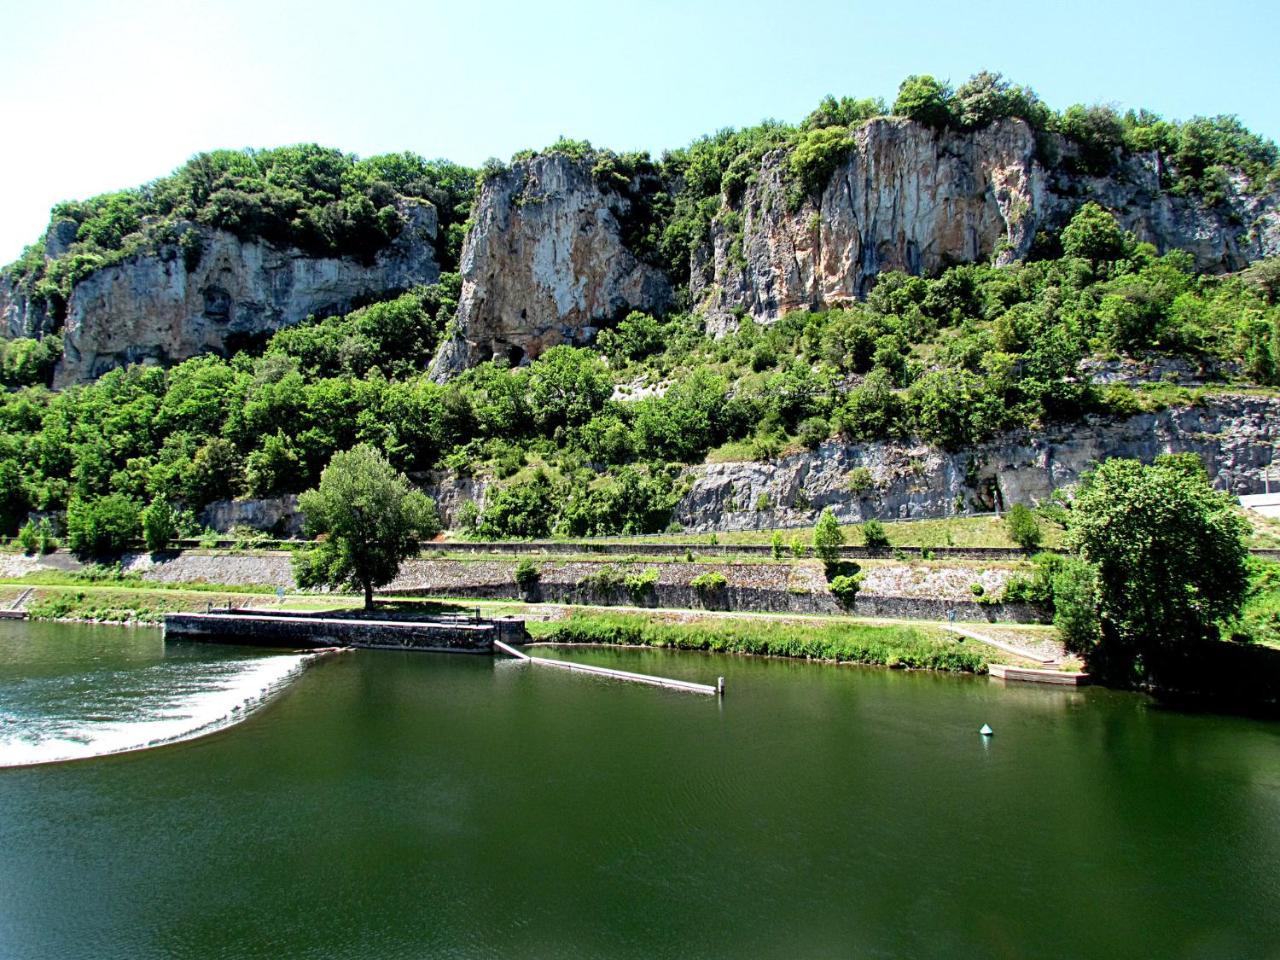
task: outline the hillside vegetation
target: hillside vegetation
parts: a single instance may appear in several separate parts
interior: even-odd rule
[[[496,160],[479,172],[405,153],[363,159],[312,145],[264,151],[218,151],[196,157],[172,175],[140,188],[56,207],[50,229],[71,240],[53,260],[37,245],[7,271],[23,287],[57,306],[80,277],[143,246],[173,241],[179,223],[194,222],[319,253],[367,258],[397,234],[403,197],[430,201],[439,212],[441,281],[350,312],[280,331],[259,348],[160,367],[116,369],[94,383],[55,393],[44,387],[60,349],[57,339],[8,341],[0,354],[0,376],[9,389],[0,404],[0,533],[15,533],[30,510],[59,511],[113,497],[113,509],[168,503],[180,531],[213,499],[299,492],[313,485],[334,453],[368,442],[411,475],[440,467],[495,476],[484,511],[463,511],[465,531],[489,538],[644,533],[665,530],[683,482],[683,466],[709,457],[769,459],[833,439],[868,441],[908,437],[960,450],[1007,430],[1100,415],[1121,416],[1195,398],[1177,385],[1096,387],[1086,371],[1088,361],[1178,359],[1216,384],[1270,389],[1280,384],[1280,262],[1261,262],[1238,276],[1197,276],[1189,255],[1138,243],[1101,207],[1085,202],[1062,234],[1042,237],[1025,264],[953,266],[934,279],[884,272],[866,301],[844,309],[790,313],[769,327],[744,318],[733,334],[713,340],[683,293],[665,316],[631,312],[586,347],[554,346],[525,367],[486,362],[441,386],[424,373],[456,310],[462,283],[455,269],[477,183],[505,169]],[[1277,149],[1227,117],[1172,123],[1146,113],[1077,106],[1055,113],[1028,90],[982,73],[954,90],[927,77],[909,77],[892,107],[876,100],[827,99],[801,123],[722,131],[660,158],[615,154],[565,139],[548,149],[591,161],[594,176],[629,198],[628,245],[681,281],[717,214],[739,197],[766,151],[784,150],[796,195],[815,190],[849,149],[854,129],[886,112],[935,126],[972,130],[1009,116],[1023,119],[1042,135],[1045,160],[1099,173],[1136,150],[1153,154],[1167,188],[1216,202],[1233,176],[1265,188],[1277,175]]]

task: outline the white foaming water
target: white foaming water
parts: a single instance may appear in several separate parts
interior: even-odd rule
[[[12,767],[104,756],[177,742],[206,734],[243,720],[301,672],[315,654],[302,654],[207,662],[162,661],[137,670],[33,680],[38,709],[11,709],[0,701],[0,767]]]

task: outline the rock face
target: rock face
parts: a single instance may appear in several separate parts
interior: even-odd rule
[[[769,153],[731,216],[717,219],[710,246],[694,257],[690,287],[694,302],[703,305],[713,334],[731,330],[742,313],[767,323],[792,310],[842,305],[866,296],[878,272],[895,269],[914,274],[936,274],[949,265],[990,260],[1008,262],[1026,256],[1038,230],[1062,227],[1081,204],[1093,199],[1114,212],[1123,226],[1162,251],[1178,247],[1192,253],[1200,270],[1238,269],[1254,259],[1280,252],[1280,203],[1275,193],[1251,195],[1242,180],[1234,181],[1228,202],[1217,208],[1161,190],[1155,155],[1137,155],[1123,160],[1112,177],[1069,175],[1061,164],[1047,169],[1038,158],[1045,145],[1067,157],[1074,147],[1054,136],[1038,145],[1035,132],[1021,120],[1005,120],[975,132],[939,132],[902,118],[879,118],[860,128],[847,160],[835,172],[816,201],[811,197],[793,211],[789,205],[784,152]]]
[[[589,163],[555,153],[516,163],[510,170],[485,182],[478,198],[461,259],[462,293],[453,336],[445,342],[432,364],[432,376],[439,381],[492,357],[506,357],[513,365],[536,356],[546,348],[563,343],[582,344],[593,338],[600,323],[618,319],[632,309],[660,310],[672,300],[671,283],[662,271],[639,260],[622,242],[622,222],[629,212],[628,199],[597,184]]]
[[[1198,406],[1115,420],[1092,418],[1074,426],[1036,433],[1017,432],[971,450],[955,454],[922,445],[880,442],[854,445],[828,441],[815,451],[765,463],[723,463],[698,468],[691,488],[675,508],[675,519],[689,531],[744,530],[813,525],[823,508],[829,508],[841,522],[881,519],[931,518],[993,509],[996,504],[1043,502],[1056,489],[1076,482],[1085,471],[1104,459],[1121,456],[1149,462],[1162,453],[1193,452],[1203,459],[1216,487],[1238,494],[1262,491],[1262,470],[1270,464],[1280,435],[1280,399],[1242,395],[1211,398]]]
[[[227,232],[188,224],[179,226],[179,232],[196,231],[200,241],[200,259],[189,267],[177,243],[146,251],[92,273],[71,290],[64,327],[64,357],[55,373],[55,387],[90,380],[115,367],[136,362],[174,362],[200,353],[234,348],[237,338],[250,339],[299,322],[312,314],[325,315],[343,312],[361,298],[376,297],[438,279],[439,269],[435,259],[436,211],[430,204],[405,201],[400,209],[407,222],[398,238],[368,264],[351,259],[313,256],[295,248],[278,248],[264,242],[246,242]],[[0,303],[9,332],[47,327],[47,318],[32,312],[34,308],[0,289]]]
[[[54,322],[43,302],[31,300],[24,295],[14,280],[6,275],[0,275],[0,334],[7,338],[40,338],[54,330]]]
[[[295,537],[302,532],[306,516],[298,510],[298,496],[290,494],[274,498],[214,501],[205,506],[199,518],[201,524],[220,533],[227,533],[238,527],[246,527],[284,537]]]

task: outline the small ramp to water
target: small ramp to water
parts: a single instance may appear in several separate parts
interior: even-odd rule
[[[711,685],[655,676],[555,659],[532,657],[504,642],[495,639],[493,643],[494,649],[522,661],[533,664],[586,673],[695,693],[724,696],[724,678],[720,677],[716,685]]]

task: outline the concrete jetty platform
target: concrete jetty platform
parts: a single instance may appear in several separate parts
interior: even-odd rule
[[[615,679],[641,683],[689,692],[712,695],[724,695],[723,677],[716,686],[625,671],[573,662],[537,657],[532,657],[500,640],[494,640],[494,650],[531,664],[556,668],[608,677]]]
[[[990,664],[988,669],[990,677],[1001,680],[1027,682],[1067,686],[1081,686],[1089,683],[1089,676],[1086,672],[1049,670],[1021,667],[1002,664]]]
[[[341,646],[364,648],[456,653],[492,654],[495,640],[503,638],[519,642],[525,638],[523,620],[401,620],[280,612],[227,610],[202,613],[171,613],[164,616],[165,639],[188,640],[274,647],[317,648]]]

